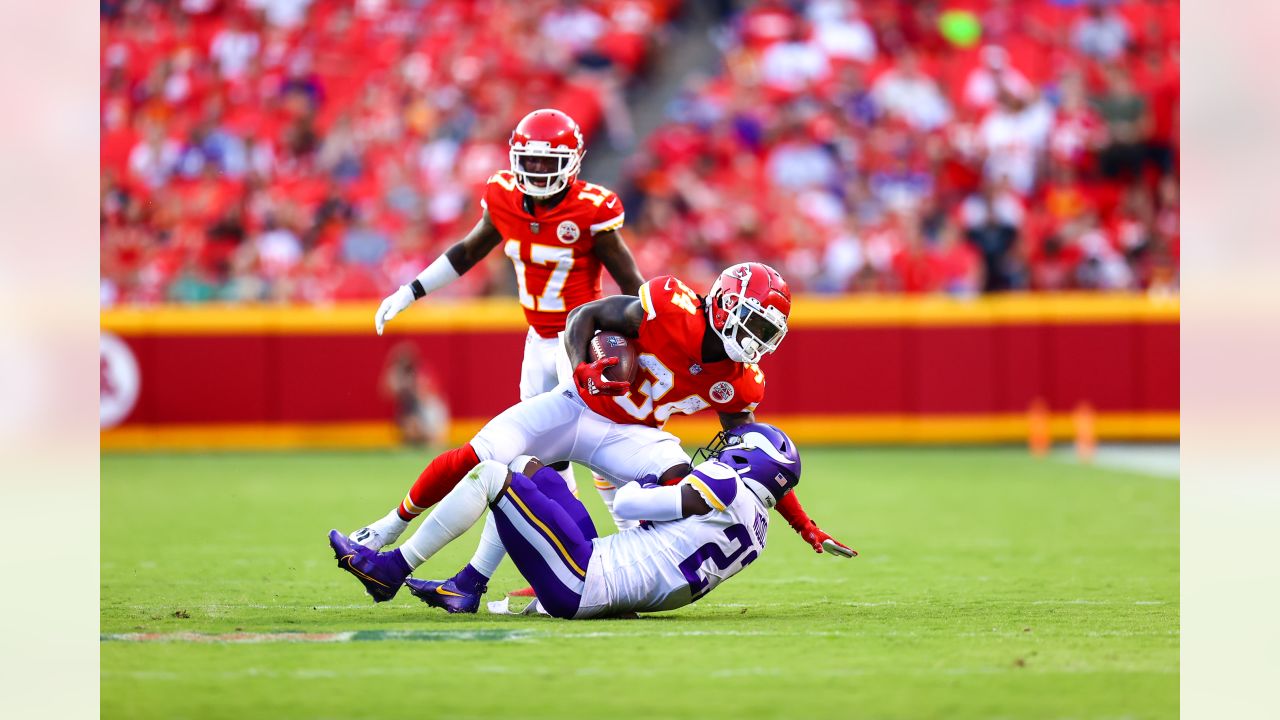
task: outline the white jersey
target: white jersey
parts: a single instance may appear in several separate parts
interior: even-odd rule
[[[681,484],[691,484],[713,508],[708,514],[675,520],[650,523],[596,540],[586,574],[580,609],[575,617],[583,618],[632,611],[657,611],[674,609],[692,603],[755,560],[765,547],[769,515],[767,507],[741,479],[733,468],[712,459],[699,465]]]

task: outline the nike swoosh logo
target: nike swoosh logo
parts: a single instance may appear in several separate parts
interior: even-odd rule
[[[607,204],[606,202],[606,207],[611,209],[616,202],[618,198],[614,197]]]
[[[668,277],[669,278],[665,281],[664,288],[665,291],[669,291],[671,288],[671,284],[674,278]]]
[[[443,586],[436,586],[436,592],[441,595],[451,596],[458,597],[465,597],[463,594],[450,591],[443,588]]]
[[[354,554],[349,554],[342,557],[339,561],[340,565],[344,561],[346,561],[345,569],[360,577],[375,583],[382,587],[386,588],[390,586],[374,578],[371,577],[355,568],[351,563],[351,559],[354,558]]]

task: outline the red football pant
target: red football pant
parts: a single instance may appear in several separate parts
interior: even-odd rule
[[[398,514],[402,520],[410,521],[438,502],[455,487],[466,474],[479,463],[479,459],[472,446],[468,444],[439,455],[424,469],[409,491],[398,510]]]

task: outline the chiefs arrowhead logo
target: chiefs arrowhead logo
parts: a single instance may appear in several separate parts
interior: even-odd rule
[[[734,386],[726,381],[720,381],[711,386],[709,394],[711,399],[715,402],[723,404],[732,400],[735,394]]]
[[[560,223],[557,229],[557,237],[563,244],[570,245],[578,241],[581,232],[577,224],[567,220]]]

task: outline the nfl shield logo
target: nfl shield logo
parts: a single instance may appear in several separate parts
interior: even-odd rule
[[[537,222],[531,222],[529,226],[532,233],[537,234],[540,232],[540,224]]]
[[[690,366],[689,371],[691,375],[695,375],[699,374],[702,370],[701,365],[695,363]]]

